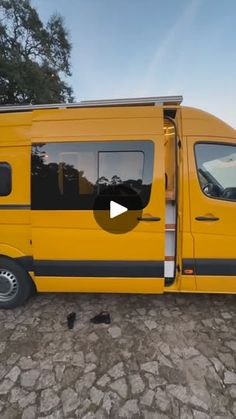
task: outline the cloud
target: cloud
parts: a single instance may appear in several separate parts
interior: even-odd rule
[[[193,21],[201,5],[203,0],[193,0],[188,2],[187,6],[183,12],[172,27],[170,27],[167,33],[162,42],[158,44],[154,54],[148,66],[146,74],[142,84],[142,94],[147,95],[156,83],[158,79],[158,73],[160,68],[163,68],[163,62],[172,49],[173,44],[176,44],[176,38],[181,36],[178,35],[184,36],[188,28]],[[167,69],[170,70],[170,68]]]

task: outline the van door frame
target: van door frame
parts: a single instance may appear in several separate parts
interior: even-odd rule
[[[181,246],[181,242],[182,238],[180,237],[179,230],[179,226],[180,222],[179,217],[179,203],[180,181],[180,153],[182,145],[182,142],[180,138],[179,132],[180,130],[178,126],[179,125],[181,120],[181,115],[179,114],[180,108],[171,109],[167,108],[169,109],[164,109],[164,113],[163,120],[167,120],[171,122],[174,128],[175,134],[175,200],[176,204],[175,223],[175,255],[174,268],[175,276],[172,278],[165,278],[165,291],[170,291],[174,290],[179,286],[178,281],[181,270],[180,268],[181,264],[180,259],[181,257],[180,252]],[[168,112],[175,115],[174,117],[168,115]],[[175,119],[173,119],[177,117],[178,121],[178,125]]]

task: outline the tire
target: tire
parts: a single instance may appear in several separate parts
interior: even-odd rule
[[[0,257],[0,309],[12,309],[17,307],[25,303],[29,298],[32,294],[35,287],[33,282],[28,273],[17,263],[13,260],[9,258],[5,257]]]

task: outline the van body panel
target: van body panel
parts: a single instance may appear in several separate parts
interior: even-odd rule
[[[67,140],[68,137],[78,139],[84,138],[87,141],[94,141],[102,136],[102,140],[109,141],[120,136],[124,139],[132,135],[139,138],[150,135],[163,135],[163,119],[161,107],[128,107],[124,108],[85,109],[50,110],[48,111],[35,111],[36,114],[33,119],[32,132],[32,141],[42,138],[52,141],[56,141],[60,138]]]
[[[218,118],[204,111],[195,108],[187,107],[182,106],[181,109],[182,116],[183,132],[182,130],[184,136],[190,136],[194,135],[216,137],[232,138],[236,138],[236,134],[234,129],[230,126]]]
[[[30,145],[18,145],[12,143],[11,146],[7,145],[0,145],[0,162],[6,162],[10,165],[12,181],[11,192],[8,196],[0,196],[0,255],[14,258],[24,256],[28,256],[32,255],[31,235],[30,186],[30,159],[31,149]],[[15,133],[15,142],[19,137],[21,144],[23,137],[22,127],[25,128],[23,124],[25,119],[23,116],[22,120],[14,115],[12,122],[19,123],[18,128],[14,130],[9,129],[8,136],[2,138],[5,144],[14,137],[11,136]],[[7,124],[10,124],[10,114],[6,115]],[[2,114],[0,119],[4,119]]]
[[[106,232],[99,227],[94,219],[92,211],[73,211],[67,211],[67,215],[64,211],[52,211],[34,211],[32,215],[34,250],[34,258],[48,260],[62,259],[76,260],[79,253],[79,259],[84,260],[156,260],[163,260],[164,254],[162,249],[157,249],[156,243],[161,243],[163,239],[163,234],[161,230],[165,228],[163,221],[156,223],[139,223],[135,229],[125,234],[114,234]],[[137,257],[137,250],[136,246],[130,246],[129,242],[134,243],[139,239],[141,244],[138,254],[142,255],[141,259]],[[112,246],[112,250],[107,249],[108,241]],[[92,238],[92,247],[91,244],[91,236]]]
[[[31,146],[15,146],[6,146],[0,147],[0,162],[6,162],[10,165],[12,173],[12,189],[9,195],[0,197],[0,208],[4,205],[25,205],[23,206],[31,205],[30,198],[30,174]],[[14,214],[18,216],[16,217],[21,217],[22,215]]]
[[[136,118],[134,119],[151,118],[158,118],[163,119],[162,114],[162,106],[117,106],[115,107],[102,107],[98,108],[94,107],[80,108],[75,109],[71,108],[65,109],[56,109],[34,110],[32,114],[32,118],[33,122],[44,123],[48,121],[53,121],[57,122],[59,121],[82,120],[94,120],[92,121],[107,119],[105,120],[113,119],[129,119]],[[158,129],[158,125],[155,130],[161,132],[161,125]]]
[[[105,278],[97,277],[67,277],[66,280],[62,277],[38,277],[36,275],[34,279],[38,292],[75,292],[98,293],[132,293],[155,294],[163,293],[163,281],[155,278],[132,278],[124,277],[120,278],[114,277]]]
[[[32,112],[21,112],[19,113],[12,113],[0,114],[0,120],[1,142],[1,146],[6,145],[4,146],[10,145],[9,146],[13,145],[17,146],[31,144],[31,136],[30,131],[31,133],[32,119]]]
[[[28,256],[32,255],[32,246],[30,242],[31,236],[31,226],[30,221],[28,224],[24,223],[16,223],[9,222],[9,221],[4,224],[2,219],[0,226],[1,231],[0,248],[0,254],[12,257]],[[0,210],[1,214],[4,212]],[[12,213],[12,219],[14,216]]]
[[[18,243],[19,247],[20,248],[14,247],[12,246],[4,243],[0,243],[0,256],[4,256],[15,259],[15,258],[19,258],[24,257],[30,253],[31,251],[31,249],[27,248],[27,246],[26,245],[24,250],[24,247],[25,241],[23,242],[21,241]],[[11,232],[7,234],[9,235],[7,236],[11,236]],[[16,236],[19,236],[19,234],[16,234]],[[23,224],[23,228],[25,227]],[[23,232],[25,232],[24,229]]]
[[[205,276],[207,275],[201,276],[199,275],[197,279],[197,292],[216,293],[227,293],[236,294],[236,290],[235,281],[236,281],[235,276],[225,276],[221,275],[215,276]]]

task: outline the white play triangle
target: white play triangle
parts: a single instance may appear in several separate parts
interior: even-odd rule
[[[111,219],[116,217],[128,211],[128,208],[125,207],[121,205],[114,201],[110,201],[110,217]]]

